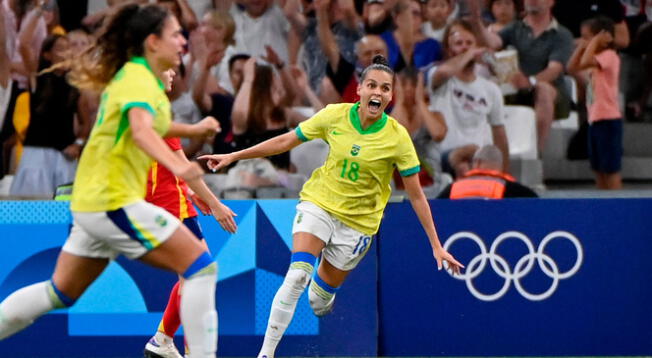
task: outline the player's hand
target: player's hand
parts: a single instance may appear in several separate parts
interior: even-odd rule
[[[196,179],[204,175],[203,169],[195,162],[188,162],[187,164],[174,168],[173,173],[176,176],[182,179],[187,182]]]
[[[223,154],[215,155],[217,154],[209,155],[204,155],[197,158],[203,160],[208,160],[207,165],[211,171],[216,172],[221,169],[229,165],[235,161],[234,153],[227,154]]]
[[[221,132],[220,124],[215,118],[211,116],[207,116],[199,122],[193,125],[195,128],[196,136],[208,139],[212,139],[217,133]]]
[[[224,230],[231,233],[235,233],[237,229],[237,225],[235,222],[234,217],[237,216],[230,208],[220,202],[216,205],[210,208],[211,212],[213,216]]]
[[[208,204],[207,204],[197,195],[189,189],[188,190],[188,195],[193,203],[196,205],[202,214],[207,215],[211,214],[211,210]]]
[[[443,262],[446,261],[448,267],[446,268],[451,270],[453,274],[460,274],[461,269],[465,267],[460,263],[449,253],[441,247],[433,249],[433,253],[435,258],[437,262],[437,266],[440,271],[443,267]]]

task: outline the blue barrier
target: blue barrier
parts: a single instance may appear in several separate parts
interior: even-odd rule
[[[146,340],[155,332],[168,298],[168,294],[176,279],[175,275],[122,258],[113,262],[72,308],[48,314],[24,331],[0,343],[0,357],[92,357],[140,356]],[[271,200],[267,201],[226,201],[237,214],[238,232],[233,235],[224,232],[212,217],[199,217],[210,250],[220,265],[217,299],[220,325],[219,354],[223,356],[251,356],[257,354],[264,334],[272,298],[282,281],[290,259],[291,228],[296,200]],[[376,246],[374,245],[365,260],[351,276],[338,295],[337,311],[321,320],[313,315],[307,301],[307,295],[302,296],[292,323],[278,349],[278,354],[283,356],[338,355],[360,355],[375,356],[377,352]],[[50,278],[59,250],[67,235],[71,220],[67,204],[59,202],[0,202],[0,239],[4,247],[0,252],[0,301],[20,287]],[[182,337],[177,337],[177,345],[182,346]]]
[[[389,204],[378,239],[339,292],[334,314],[319,320],[312,315],[304,294],[294,320],[278,350],[278,356],[515,356],[553,356],[652,355],[652,310],[648,307],[652,297],[652,261],[645,256],[652,248],[647,222],[652,199],[588,200],[430,201],[441,241],[468,267],[463,276],[456,278],[437,270],[430,246],[408,202]],[[136,262],[118,258],[73,308],[48,314],[26,330],[0,343],[0,357],[82,357],[139,356],[146,339],[153,333],[176,277]],[[250,356],[256,354],[262,341],[272,296],[281,282],[290,258],[291,227],[296,201],[290,200],[226,202],[238,215],[239,232],[234,235],[224,233],[210,216],[200,218],[211,251],[221,265],[217,296],[220,324],[219,355],[224,356]],[[70,216],[66,204],[53,202],[0,202],[0,300],[17,288],[48,278],[69,228]]]
[[[408,202],[388,206],[378,242],[380,268],[379,313],[380,321],[379,354],[391,356],[619,356],[630,355],[649,356],[652,352],[652,284],[652,261],[647,256],[652,250],[649,228],[651,200],[602,200],[431,201],[431,205],[441,241],[468,267],[461,279],[455,279],[445,272],[437,272],[431,249]]]

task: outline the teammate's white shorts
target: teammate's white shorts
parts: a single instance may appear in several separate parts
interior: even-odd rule
[[[169,238],[180,225],[180,221],[166,210],[144,201],[140,201],[114,211],[104,212],[73,212],[73,226],[70,234],[62,249],[64,251],[81,257],[104,258],[114,259],[121,253],[131,259],[138,258],[158,246]]]
[[[356,230],[346,225],[329,213],[311,202],[305,201],[301,201],[297,206],[297,213],[294,221],[292,230],[293,234],[300,232],[306,232],[316,236],[323,241],[326,245],[322,252],[322,257],[335,267],[344,271],[349,271],[356,267],[357,265],[367,252],[372,242],[372,236],[367,235]]]

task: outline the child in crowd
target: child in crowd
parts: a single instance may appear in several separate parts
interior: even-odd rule
[[[489,0],[489,9],[495,21],[487,26],[490,32],[496,33],[500,32],[503,28],[512,22],[517,19],[518,13],[518,7],[517,0]]]
[[[583,70],[588,70],[589,77],[586,100],[588,113],[589,127],[588,149],[591,166],[595,173],[597,187],[601,189],[622,189],[622,182],[620,172],[621,167],[623,127],[621,111],[619,107],[618,94],[620,59],[614,48],[614,24],[611,19],[601,16],[585,21],[582,25],[581,30],[582,36],[575,51],[568,64],[569,71],[576,73]]]
[[[422,26],[422,31],[425,36],[436,40],[441,43],[445,29],[448,23],[448,19],[453,10],[452,0],[428,0],[424,8],[425,21]]]

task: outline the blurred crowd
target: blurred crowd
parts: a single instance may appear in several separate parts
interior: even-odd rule
[[[331,103],[357,101],[358,76],[377,53],[385,56],[397,74],[393,101],[386,111],[408,129],[422,162],[421,182],[435,195],[455,178],[463,178],[472,168],[472,159],[479,148],[493,143],[502,153],[502,172],[510,172],[509,144],[504,123],[505,105],[529,105],[535,113],[538,151],[543,151],[553,120],[566,118],[571,110],[578,111],[582,124],[612,116],[592,113],[593,87],[578,53],[577,64],[571,62],[574,53],[594,46],[596,54],[608,48],[618,53],[617,89],[621,118],[627,121],[643,121],[650,117],[649,97],[652,86],[652,0],[389,0],[154,0],[177,16],[189,43],[169,94],[175,121],[194,123],[209,115],[219,120],[221,131],[211,142],[183,141],[183,148],[189,159],[205,153],[223,153],[245,148],[287,131]],[[13,196],[51,196],[57,186],[73,181],[76,165],[97,115],[101,93],[77,90],[65,80],[71,62],[91,45],[105,18],[126,1],[0,0],[0,176],[15,175],[9,193]],[[229,171],[226,186],[263,187],[288,186],[297,168],[289,153],[264,160],[238,164]]]

